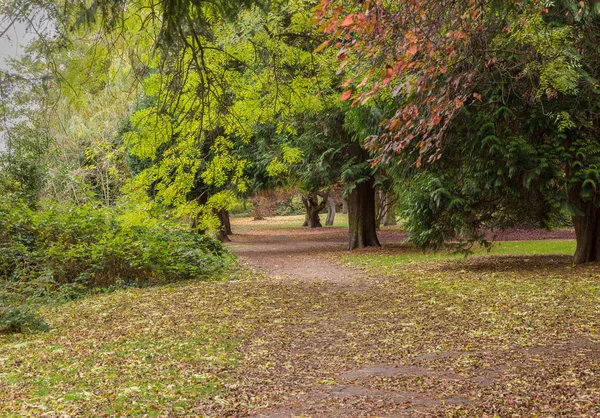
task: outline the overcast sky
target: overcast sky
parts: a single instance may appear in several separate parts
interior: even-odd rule
[[[0,69],[6,69],[5,59],[8,57],[17,57],[23,50],[23,46],[32,39],[32,35],[27,32],[25,23],[14,23],[4,36],[0,37]],[[4,32],[5,26],[3,26],[4,20],[0,14],[0,33]]]
[[[12,25],[4,35],[0,37],[0,70],[4,70],[8,69],[6,62],[6,58],[16,58],[22,53],[25,45],[32,40],[33,35],[27,31],[26,24],[17,22]],[[1,15],[0,16],[0,33],[4,33],[7,27],[10,22]],[[0,131],[0,153],[5,149],[5,139]]]

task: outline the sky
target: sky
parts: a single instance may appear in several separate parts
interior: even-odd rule
[[[6,58],[10,57],[14,58],[19,56],[19,54],[23,52],[23,47],[20,45],[24,45],[32,39],[32,35],[27,32],[26,25],[23,23],[15,23],[4,36],[0,37],[0,69],[7,69],[5,62]],[[4,32],[8,22],[5,22],[2,15],[0,15],[0,33]]]
[[[6,63],[6,58],[17,58],[24,50],[23,46],[33,39],[33,35],[27,31],[26,23],[18,23],[13,24],[4,35],[0,37],[0,71],[9,69]],[[0,34],[5,32],[5,30],[10,22],[2,15],[0,15]],[[0,153],[5,149],[5,139],[2,133],[0,133]]]

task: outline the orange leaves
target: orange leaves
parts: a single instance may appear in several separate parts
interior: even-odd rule
[[[415,34],[411,30],[404,35],[406,45],[406,56],[410,59],[416,55],[419,49],[418,50],[417,38]]]
[[[341,101],[345,101],[347,100],[352,96],[353,92],[352,90],[347,90],[341,94],[339,100]]]
[[[347,27],[351,26],[354,22],[354,14],[348,14],[344,19],[341,24],[342,27]]]
[[[415,138],[427,145],[422,152],[434,150],[447,129],[448,125],[467,103],[482,99],[481,94],[474,93],[473,78],[459,65],[468,53],[471,40],[475,38],[482,25],[484,14],[480,0],[467,0],[456,2],[425,2],[417,0],[399,2],[361,1],[362,10],[343,0],[321,0],[327,23],[335,22],[332,38],[339,51],[338,58],[341,64],[338,74],[342,73],[344,66],[349,63],[352,67],[342,85],[343,92],[339,99],[355,105],[365,103],[378,95],[383,89],[394,97],[401,96],[405,104],[397,109],[396,115],[387,121],[379,138],[388,138],[377,142],[375,149],[385,154],[393,152],[399,143],[403,143],[402,149]],[[493,65],[496,61],[492,60],[486,65]]]
[[[411,43],[413,44],[410,44],[407,50],[407,54],[409,58],[412,58],[418,52],[418,48],[416,44],[415,43]]]

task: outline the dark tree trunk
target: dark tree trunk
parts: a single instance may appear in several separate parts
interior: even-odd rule
[[[305,216],[305,221],[303,226],[311,228],[317,228],[322,227],[321,220],[320,222],[319,212],[324,209],[326,203],[326,199],[319,203],[318,201],[318,197],[315,193],[307,197],[303,196],[302,201],[306,211]]]
[[[225,231],[228,235],[232,235],[233,233],[231,228],[230,215],[228,210],[223,209],[222,220],[223,224],[225,227]]]
[[[375,190],[373,186],[373,179],[368,180],[359,184],[353,189],[348,199],[349,237],[349,250],[373,246],[380,246],[376,232],[375,209]]]
[[[226,224],[229,222],[229,219],[227,211],[222,209],[217,212],[217,215],[219,219],[221,224],[217,233],[216,237],[219,241],[223,242],[227,242],[231,241],[228,236]]]
[[[576,249],[574,257],[574,263],[579,264],[589,262],[600,261],[600,209],[596,204],[597,196],[594,196],[592,200],[588,202],[583,202],[580,198],[581,187],[575,187],[572,191],[570,195],[571,202],[583,213],[572,217],[576,236]]]
[[[336,213],[336,205],[334,200],[330,198],[328,198],[326,202],[327,206],[327,211],[326,225],[330,226],[334,224],[335,217]]]

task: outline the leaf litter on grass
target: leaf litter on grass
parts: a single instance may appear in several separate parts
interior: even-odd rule
[[[565,256],[494,256],[404,264],[384,259],[395,249],[362,251],[348,256],[343,250],[343,236],[320,241],[280,231],[269,239],[259,240],[261,248],[239,247],[243,261],[263,267],[266,276],[228,283],[190,283],[145,289],[134,289],[77,301],[47,310],[42,314],[54,329],[50,333],[1,337],[0,348],[0,415],[11,416],[248,416],[325,417],[348,416],[599,416],[600,360],[599,334],[600,272],[597,265],[572,267]],[[314,280],[303,279],[302,267],[313,258],[327,274],[313,275]],[[252,244],[254,235],[234,237],[234,243]],[[338,262],[349,264],[342,277],[335,277]],[[284,261],[271,268],[264,261],[278,257]]]

